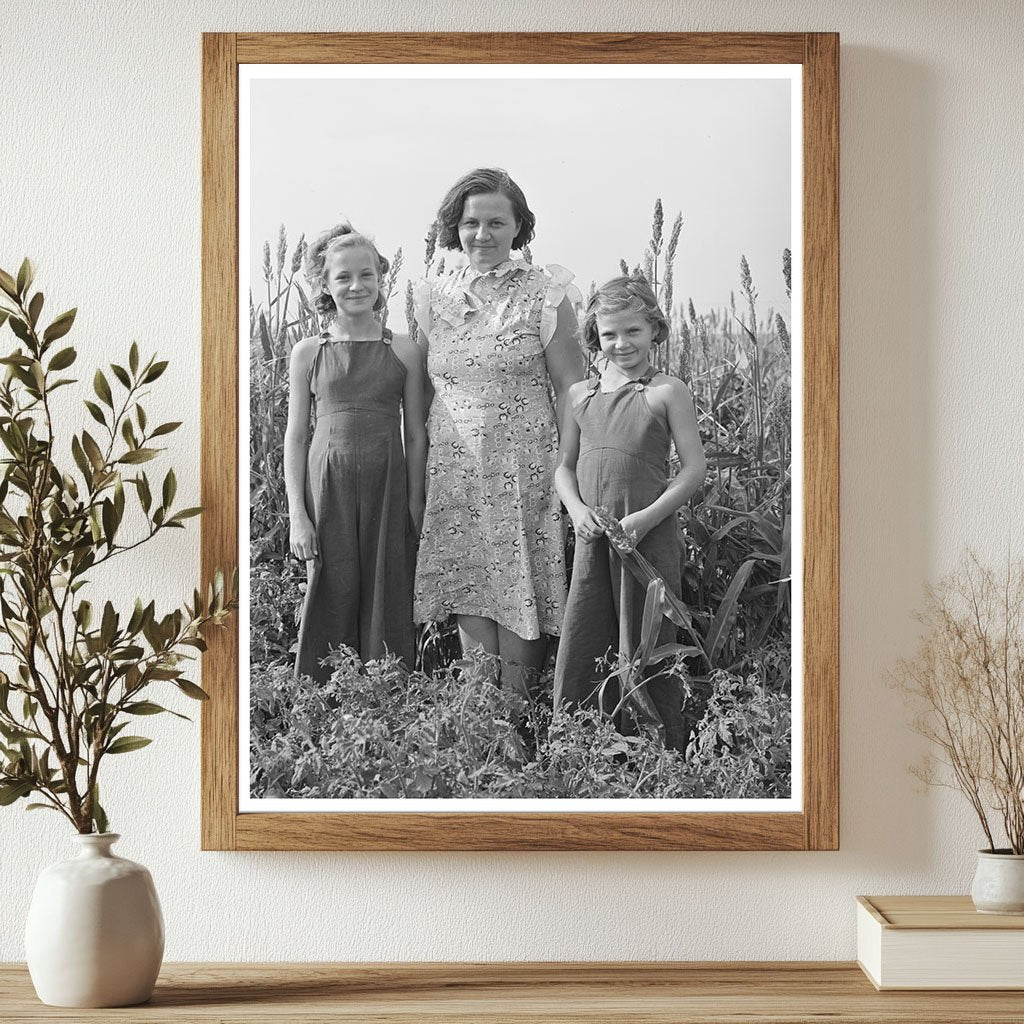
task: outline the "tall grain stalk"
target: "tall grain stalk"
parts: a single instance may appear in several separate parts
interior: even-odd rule
[[[761,376],[761,356],[757,333],[757,319],[755,306],[757,294],[746,257],[742,255],[740,264],[741,291],[747,300],[750,322],[749,327],[739,320],[751,343],[752,363],[751,374],[754,393],[754,407],[753,405],[756,456],[759,463],[763,459],[764,449],[764,400]]]
[[[300,237],[289,264],[287,257],[287,237],[283,224],[279,232],[275,265],[271,265],[269,241],[264,244],[263,274],[267,297],[265,306],[253,307],[253,331],[250,348],[250,522],[254,553],[282,559],[287,553],[287,501],[283,485],[283,445],[287,414],[288,365],[292,346],[299,337],[316,334],[322,329],[320,317],[312,308],[298,278],[306,248],[304,236]],[[293,295],[298,297],[299,309],[295,319],[289,320],[289,308]]]
[[[664,238],[664,213],[662,201],[659,197],[655,203],[652,221],[651,237],[643,254],[642,267],[638,264],[631,276],[640,276],[647,280],[658,299],[660,306],[669,322],[670,328],[669,335],[661,346],[652,353],[652,362],[655,368],[669,373],[673,365],[672,354],[678,343],[672,317],[672,309],[674,289],[674,264],[682,226],[682,214],[677,212],[666,248]],[[620,267],[624,276],[630,276],[627,263],[620,259]],[[665,255],[663,267],[659,263],[663,250]]]

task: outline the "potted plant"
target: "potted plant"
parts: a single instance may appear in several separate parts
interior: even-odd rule
[[[974,554],[968,554],[963,563],[936,586],[927,586],[924,610],[915,616],[924,628],[915,657],[899,662],[895,680],[919,709],[913,728],[936,744],[939,756],[930,755],[912,771],[924,782],[960,789],[976,813],[988,845],[980,853],[971,896],[980,912],[1024,914],[1024,561],[1009,559],[1003,574],[982,565]]]
[[[101,803],[101,768],[108,757],[135,752],[152,741],[130,727],[155,714],[178,714],[153,698],[157,689],[171,687],[198,701],[208,697],[185,673],[204,646],[203,628],[224,622],[234,605],[221,575],[183,606],[160,614],[154,602],[139,599],[126,612],[93,595],[90,580],[95,570],[122,559],[166,530],[180,529],[201,509],[175,507],[176,480],[171,468],[157,485],[143,467],[160,455],[160,440],[181,424],[149,422],[141,402],[168,363],[142,357],[133,343],[124,364],[96,370],[84,405],[94,425],[62,437],[54,411],[54,393],[74,383],[75,349],[63,341],[75,322],[74,308],[42,326],[43,294],[33,290],[33,266],[25,259],[16,276],[0,271],[0,329],[6,323],[15,335],[15,348],[0,359],[0,712],[0,806],[26,801],[28,809],[48,809],[64,816],[76,830],[80,856],[42,871],[25,931],[28,963],[38,995],[45,1003],[76,1006],[128,1005],[150,997],[163,952],[163,920],[147,869],[112,855],[108,817]]]

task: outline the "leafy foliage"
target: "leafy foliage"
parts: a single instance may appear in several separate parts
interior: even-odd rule
[[[759,681],[718,673],[711,706],[699,724],[684,758],[664,746],[653,730],[623,736],[610,720],[587,710],[553,716],[545,703],[528,703],[515,693],[492,686],[493,670],[481,655],[459,660],[431,674],[406,672],[393,657],[363,665],[350,649],[331,654],[332,673],[327,683],[295,682],[289,666],[277,665],[254,672],[251,687],[251,791],[254,797],[308,798],[700,798],[789,796],[788,718],[781,698],[768,692]]]
[[[296,627],[301,610],[306,580],[305,567],[296,560],[276,559],[252,562],[250,570],[250,655],[253,663],[262,665],[295,660],[291,650],[296,638]]]
[[[105,756],[133,752],[151,743],[148,737],[126,732],[139,718],[172,711],[144,696],[154,684],[168,684],[192,699],[206,699],[205,691],[185,677],[189,661],[204,648],[203,627],[224,622],[232,606],[222,573],[182,607],[159,615],[154,602],[137,599],[131,611],[121,612],[109,600],[95,606],[86,596],[90,572],[144,544],[166,529],[180,529],[201,509],[175,506],[177,482],[172,468],[159,481],[140,467],[157,459],[159,439],[178,429],[179,422],[151,424],[141,403],[149,386],[161,377],[168,362],[142,358],[134,342],[124,363],[95,370],[85,407],[95,426],[70,434],[71,465],[60,466],[51,399],[57,389],[78,382],[62,374],[76,363],[76,349],[55,344],[73,328],[75,309],[61,314],[41,329],[44,294],[32,291],[34,268],[26,259],[15,277],[0,270],[0,326],[7,322],[19,344],[0,361],[6,369],[0,389],[0,442],[5,450],[0,475],[0,578],[0,661],[16,666],[13,676],[0,671],[0,806],[39,794],[29,808],[50,808],[64,814],[80,832],[107,831],[108,821],[99,799],[99,768]],[[144,525],[132,534],[126,527],[130,505]]]

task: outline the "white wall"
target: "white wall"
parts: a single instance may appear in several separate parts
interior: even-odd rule
[[[86,366],[122,354],[132,338],[174,360],[148,411],[187,421],[171,448],[184,495],[198,493],[200,228],[199,35],[202,30],[839,30],[842,40],[842,850],[809,854],[202,854],[198,848],[198,735],[184,723],[160,720],[155,745],[114,765],[106,796],[125,854],[151,867],[165,908],[169,959],[849,959],[854,953],[854,894],[869,892],[965,892],[979,835],[963,805],[942,790],[921,794],[904,769],[918,747],[885,672],[910,647],[921,584],[949,566],[968,542],[993,560],[1021,545],[1021,282],[1023,125],[1019,55],[1024,40],[1018,3],[908,0],[756,2],[529,0],[447,1],[443,17],[427,18],[420,0],[381,0],[372,6],[218,0],[183,2],[8,0],[0,43],[0,267],[32,254],[55,307],[81,306],[74,337]],[[67,830],[56,817],[19,810],[0,810],[0,960],[23,957],[20,932],[36,870],[70,850]],[[197,529],[154,549],[112,587],[120,598],[153,591],[174,602],[189,592],[197,572]]]

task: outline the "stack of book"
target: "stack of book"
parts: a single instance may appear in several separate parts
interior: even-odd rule
[[[858,963],[877,989],[1024,989],[1024,916],[981,914],[976,911],[969,896],[859,896],[857,912]]]

